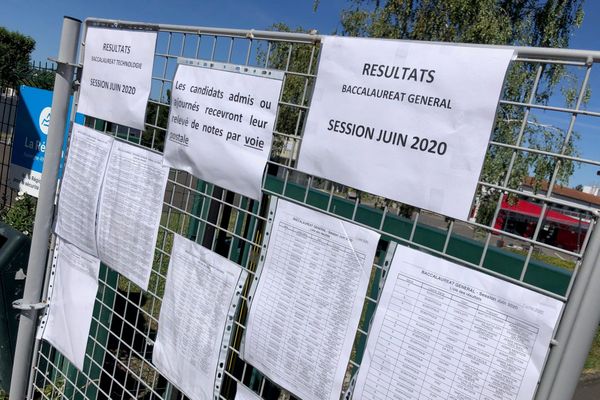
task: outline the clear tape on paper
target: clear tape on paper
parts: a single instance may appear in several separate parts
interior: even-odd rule
[[[275,214],[277,208],[278,198],[273,195],[270,200],[266,226],[258,264],[252,282],[250,282],[250,290],[249,288],[247,303],[248,309],[250,309],[255,292],[256,291],[265,260],[274,220]],[[242,360],[242,354],[244,354],[245,340],[245,335],[243,335],[240,344],[240,351],[239,356]]]
[[[382,273],[380,281],[379,279],[378,292],[377,301],[379,301],[383,287],[386,281],[388,272],[394,256],[396,250],[397,244],[396,242],[390,242],[382,268]]]
[[[177,63],[179,64],[226,71],[236,73],[259,76],[261,77],[279,80],[283,80],[284,74],[282,71],[234,64],[187,58],[181,57],[177,57]]]
[[[41,340],[46,327],[49,313],[49,309],[52,305],[49,299],[51,299],[54,290],[56,277],[56,270],[58,254],[58,245],[59,240],[57,237],[56,240],[52,257],[52,261],[50,273],[50,277],[48,286],[48,290],[47,294],[46,299],[49,303],[48,307],[45,308],[44,313],[40,321],[38,329],[36,335],[36,340]]]
[[[379,282],[377,296],[377,303],[379,303],[384,286],[387,279],[388,272],[394,256],[396,249],[398,245],[396,242],[390,242],[383,264],[382,269],[382,274]],[[360,367],[353,375],[346,390],[342,395],[342,400],[348,400],[352,399],[352,397]],[[368,324],[368,328],[366,340],[368,340],[368,336],[371,330],[371,326],[374,320],[374,312]]]
[[[263,241],[261,248],[260,257],[255,274],[248,296],[248,307],[250,308],[258,283],[265,261],[274,220],[275,214],[277,208],[278,198],[276,197],[272,197],[270,202],[267,220],[267,224],[265,230]]]

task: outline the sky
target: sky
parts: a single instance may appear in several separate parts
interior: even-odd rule
[[[43,62],[57,54],[62,20],[65,15],[83,20],[88,17],[114,19],[143,22],[199,26],[265,30],[275,23],[283,22],[292,27],[300,26],[306,29],[314,29],[323,34],[330,34],[340,29],[339,20],[341,11],[350,5],[350,0],[321,0],[317,12],[313,12],[313,0],[168,0],[104,0],[100,1],[68,0],[0,0],[0,26],[31,36],[36,40],[36,48],[32,56],[33,60]],[[586,0],[584,7],[585,15],[582,27],[575,31],[569,46],[575,49],[600,50],[600,0]],[[575,129],[581,137],[577,146],[581,157],[600,161],[600,118],[578,117]],[[568,185],[600,185],[600,176],[596,174],[598,167],[586,166],[577,168]],[[590,86],[592,90],[591,101],[585,106],[589,110],[600,111],[600,63],[592,69]],[[540,123],[552,125],[565,129],[568,125],[569,116],[562,113],[538,112],[533,114]],[[580,77],[583,70],[579,69],[573,73]]]
[[[264,30],[278,22],[284,22],[293,27],[298,26],[308,29],[315,29],[324,34],[332,33],[337,28],[341,10],[349,3],[345,0],[321,0],[317,13],[313,12],[313,0],[171,0],[167,1],[155,0],[107,0],[97,1],[73,0],[0,0],[0,25],[33,37],[38,42],[32,59],[43,61],[57,54],[62,20],[65,15],[83,20],[88,17],[115,19],[142,22],[199,26]]]

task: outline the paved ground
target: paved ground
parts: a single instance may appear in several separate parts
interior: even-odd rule
[[[582,383],[578,386],[572,400],[600,400],[600,380],[596,380],[596,381],[589,383],[584,384]]]

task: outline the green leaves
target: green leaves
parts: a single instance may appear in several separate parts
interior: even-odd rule
[[[344,34],[351,36],[364,36],[402,39],[508,45],[566,47],[573,28],[581,24],[583,17],[583,0],[548,0],[544,2],[536,0],[352,0],[348,8],[343,11],[341,21]]]
[[[35,40],[28,36],[23,35],[17,32],[11,32],[4,28],[0,27],[0,86],[17,86],[21,80],[28,76],[30,71],[29,61],[31,52],[35,49]]]
[[[32,235],[36,209],[37,199],[27,194],[23,194],[19,193],[15,200],[9,208],[6,208],[0,211],[0,220],[8,225],[30,237]]]
[[[341,23],[344,35],[433,41],[544,47],[567,47],[573,30],[581,24],[583,19],[583,0],[356,0],[352,0],[347,9],[343,11]],[[522,152],[499,146],[490,146],[483,168],[482,181],[517,188],[526,176],[533,175],[536,181],[549,180],[558,169],[557,182],[566,184],[576,167],[572,161],[562,160],[559,169],[556,157],[530,152]],[[525,106],[503,107],[499,109],[492,137],[492,141],[513,145],[520,145],[543,151],[574,156],[578,155],[576,145],[577,133],[573,131],[565,146],[566,131],[541,123],[532,115],[526,117]],[[540,104],[548,104],[558,83],[570,80],[565,67],[557,64],[516,62],[511,64],[505,82],[502,98],[520,103],[534,102]],[[480,209],[478,220],[483,223],[490,224],[499,195],[497,191],[487,189],[479,195]],[[573,107],[579,89],[573,79],[573,86],[559,88],[566,106]],[[531,97],[537,70],[541,66],[542,70],[539,84]],[[585,90],[584,102],[589,96],[589,89]]]

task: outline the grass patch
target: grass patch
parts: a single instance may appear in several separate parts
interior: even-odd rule
[[[545,263],[551,265],[562,268],[572,271],[575,269],[576,263],[574,260],[564,259],[557,257],[549,255],[536,251],[534,251],[531,256],[531,259]],[[528,252],[527,250],[521,250],[508,247],[502,248],[513,253],[521,255],[525,257],[527,256]]]
[[[600,326],[593,341],[590,352],[586,361],[582,375],[589,375],[600,374]]]

